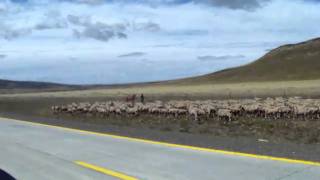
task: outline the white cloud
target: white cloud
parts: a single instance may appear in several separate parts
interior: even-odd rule
[[[228,9],[223,6],[207,6],[202,3],[189,3],[176,6],[161,6],[153,7],[138,3],[100,3],[100,1],[79,1],[67,2],[43,0],[34,0],[27,5],[10,3],[0,3],[0,43],[5,45],[0,46],[0,54],[7,54],[6,60],[0,66],[0,79],[7,78],[11,79],[53,81],[72,83],[118,83],[167,79],[203,74],[229,67],[247,63],[264,54],[266,50],[274,48],[284,43],[292,43],[320,36],[320,30],[316,22],[320,20],[320,5],[310,2],[306,3],[300,0],[274,0],[253,11]],[[119,61],[118,56],[128,52],[143,52],[144,56],[123,58]],[[199,61],[198,57],[206,57],[212,59],[216,57],[223,57],[224,61]],[[233,58],[238,55],[243,55],[243,58]],[[76,60],[70,62],[70,57]]]
[[[146,55],[146,53],[142,52],[130,52],[132,53],[122,54],[117,57],[122,58],[128,58],[137,57],[141,57]]]
[[[203,56],[198,56],[197,58],[201,61],[221,61],[226,60],[241,59],[245,58],[245,56],[243,55],[232,55],[216,56],[209,55],[205,55]]]

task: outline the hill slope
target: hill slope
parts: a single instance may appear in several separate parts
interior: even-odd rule
[[[320,79],[320,38],[297,44],[284,45],[271,51],[261,58],[254,62],[250,64],[239,67],[224,70],[214,73],[192,78],[188,78],[176,81],[176,83],[212,83],[216,82],[223,83],[241,82],[260,81],[276,81],[297,80],[301,80]]]
[[[5,93],[22,92],[26,91],[26,92],[45,91],[50,91],[65,90],[80,89],[80,86],[69,85],[53,83],[42,82],[24,81],[18,81],[4,80],[0,79],[0,93]]]

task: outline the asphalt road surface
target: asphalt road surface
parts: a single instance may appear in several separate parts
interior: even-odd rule
[[[0,118],[0,168],[19,180],[70,180],[74,179],[79,180],[102,180],[115,179],[134,180],[138,179],[159,180],[207,180],[220,180],[224,179],[233,180],[261,180],[298,180],[302,179],[311,180],[320,180],[320,163],[307,161],[297,161],[293,160],[223,151],[170,144],[154,142],[129,138],[69,129],[42,125],[20,121]]]

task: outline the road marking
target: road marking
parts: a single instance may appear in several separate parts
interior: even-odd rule
[[[33,125],[59,129],[64,130],[76,132],[84,134],[88,134],[93,135],[109,137],[117,139],[129,140],[129,141],[145,143],[150,144],[160,145],[164,146],[177,148],[186,149],[197,151],[216,153],[220,154],[236,156],[253,158],[258,159],[277,161],[282,162],[294,164],[300,164],[316,166],[320,166],[320,162],[308,161],[300,160],[285,158],[254,154],[244,153],[231,151],[214,149],[210,148],[205,148],[186,145],[168,143],[149,140],[122,136],[109,134],[105,133],[101,133],[89,131],[70,128],[62,127],[61,126],[49,125],[45,124],[26,121],[13,119],[8,119],[6,118],[4,119],[16,121]],[[1,117],[0,120],[4,120]]]
[[[103,168],[95,165],[80,161],[77,161],[73,162],[80,166],[96,171],[107,175],[115,177],[121,180],[138,180],[138,179],[124,174],[119,172],[114,171],[109,169]]]

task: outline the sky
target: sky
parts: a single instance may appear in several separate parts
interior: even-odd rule
[[[284,44],[300,42],[320,36],[320,0],[0,0],[0,79],[42,81],[75,84],[113,84],[165,80],[194,76],[213,72],[227,68],[244,65],[256,60],[272,49]]]

